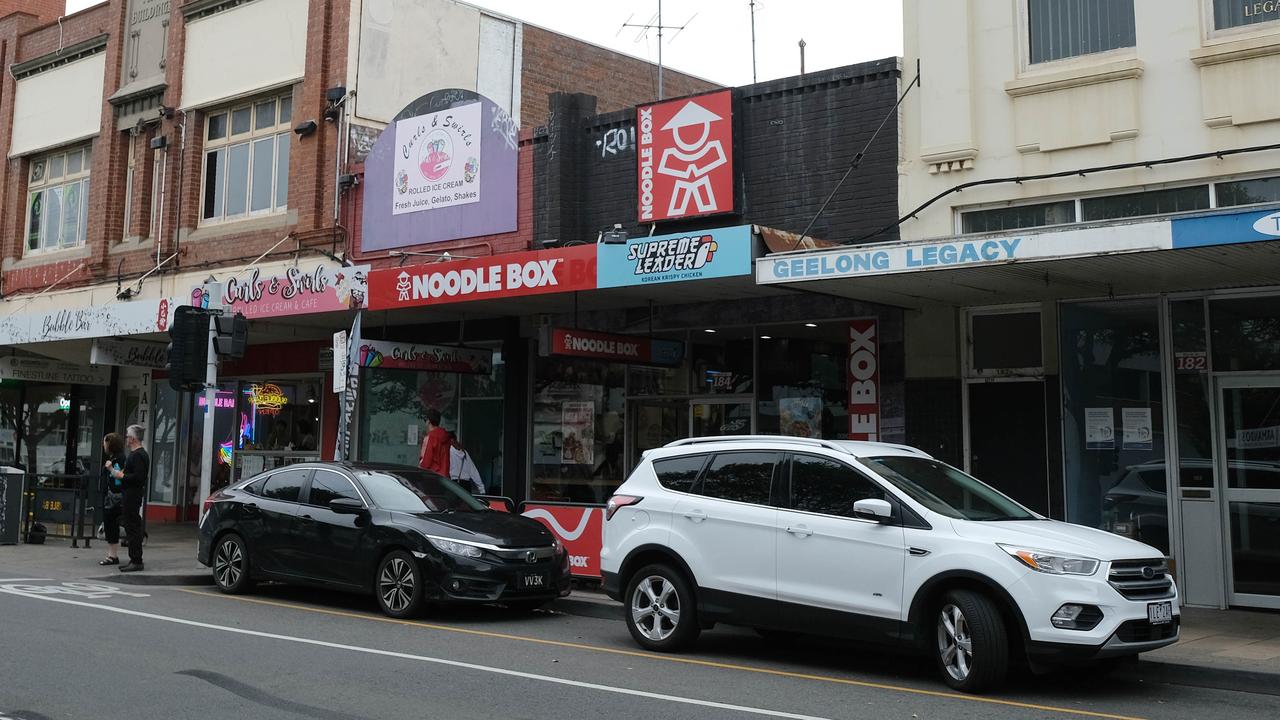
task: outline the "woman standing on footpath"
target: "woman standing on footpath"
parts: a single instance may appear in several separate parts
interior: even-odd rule
[[[101,479],[103,494],[103,524],[105,539],[108,545],[108,555],[98,563],[103,566],[119,565],[118,553],[122,511],[124,498],[122,481],[113,476],[114,472],[123,468],[126,461],[124,439],[116,433],[109,433],[103,438],[104,464],[101,474]]]

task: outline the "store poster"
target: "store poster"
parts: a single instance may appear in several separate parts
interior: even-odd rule
[[[1085,436],[1087,449],[1113,449],[1115,445],[1114,420],[1114,408],[1107,407],[1105,408],[1085,408]]]
[[[808,438],[821,438],[822,397],[791,397],[778,400],[781,434],[785,436]]]
[[[595,403],[587,401],[563,402],[562,409],[562,431],[561,460],[563,464],[594,465],[594,456],[595,442],[594,431]]]
[[[1122,408],[1122,449],[1129,450],[1153,450],[1153,431],[1152,414],[1150,408]]]
[[[570,572],[573,576],[601,578],[600,556],[603,545],[604,508],[597,506],[579,506],[552,504],[524,503],[521,509],[521,514],[537,521],[549,529],[563,544],[569,556]]]

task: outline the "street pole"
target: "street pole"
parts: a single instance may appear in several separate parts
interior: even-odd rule
[[[207,358],[204,420],[203,431],[201,471],[197,501],[199,506],[198,519],[202,521],[204,501],[210,494],[215,433],[217,366],[215,348],[216,328],[214,316],[209,316],[208,323]]]
[[[664,99],[662,44],[663,35],[662,14],[662,1],[658,0],[658,18],[657,22],[658,40],[658,100]]]
[[[757,82],[756,50],[755,15],[755,0],[751,0],[749,4],[750,8],[751,30],[751,37],[753,84]]]

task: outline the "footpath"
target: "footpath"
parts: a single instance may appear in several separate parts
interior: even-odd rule
[[[1169,647],[1143,654],[1139,661],[1121,671],[1126,675],[1145,681],[1242,691],[1280,696],[1280,611],[1227,610],[1181,608],[1181,641]],[[106,543],[95,539],[89,547],[72,548],[68,539],[49,538],[44,545],[0,546],[0,578],[59,577],[102,581],[125,585],[212,585],[211,571],[196,561],[195,526],[188,524],[150,524],[144,552],[145,571],[130,574],[120,573],[116,567],[98,567],[97,562],[105,556]],[[589,587],[576,589],[572,596],[553,602],[552,609],[572,615],[622,620],[623,606]],[[126,548],[121,548],[122,561],[128,562]]]

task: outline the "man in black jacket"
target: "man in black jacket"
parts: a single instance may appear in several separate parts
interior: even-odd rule
[[[144,429],[137,424],[128,426],[126,433],[126,443],[129,453],[123,468],[113,472],[113,476],[122,480],[124,498],[123,503],[122,519],[126,534],[130,562],[120,567],[120,572],[131,572],[143,570],[142,548],[143,538],[141,519],[142,498],[149,481],[149,456],[143,447]]]

